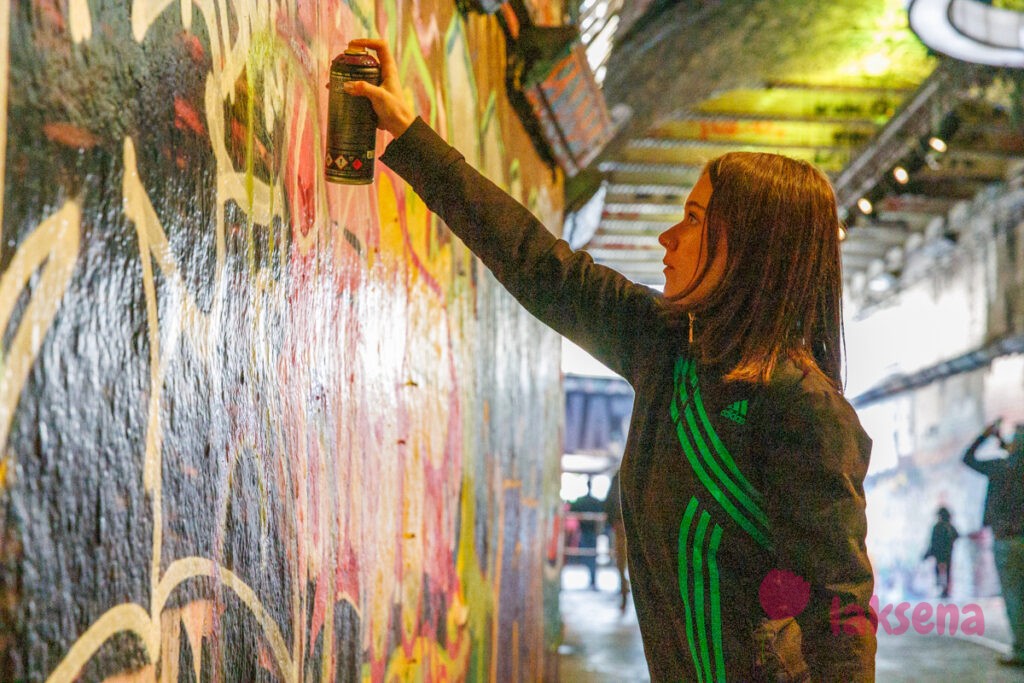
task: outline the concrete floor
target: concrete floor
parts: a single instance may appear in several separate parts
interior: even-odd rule
[[[618,579],[613,569],[601,568],[598,575],[598,591],[588,590],[586,570],[575,566],[566,566],[562,578],[561,608],[564,624],[564,634],[559,671],[561,683],[616,683],[649,681],[635,614],[631,601],[624,612],[619,609]],[[985,618],[985,636],[920,635],[912,630],[903,634],[887,634],[880,628],[878,655],[876,661],[876,679],[881,683],[932,683],[937,682],[1024,683],[1024,669],[1008,669],[997,664],[997,659],[1008,651],[1009,635],[1001,598],[972,600],[981,607]]]

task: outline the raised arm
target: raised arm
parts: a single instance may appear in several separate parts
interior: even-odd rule
[[[379,54],[384,78],[380,88],[362,82],[352,85],[350,93],[369,97],[379,117],[381,127],[396,135],[380,160],[396,171],[465,244],[483,261],[501,283],[527,310],[629,380],[640,348],[663,329],[658,313],[663,303],[659,293],[632,282],[611,269],[595,264],[586,252],[574,252],[565,241],[555,237],[525,207],[470,166],[463,155],[440,138],[421,118],[414,117],[400,99],[394,62],[383,40],[359,40],[352,43],[372,48]]]
[[[987,426],[985,430],[978,436],[966,450],[963,456],[963,463],[967,466],[984,475],[989,476],[1005,464],[1002,460],[995,460],[979,461],[976,457],[976,453],[980,446],[989,438],[993,436],[1000,439],[1000,445],[1005,447],[999,435],[999,431],[1000,420],[997,420]]]
[[[637,350],[653,333],[657,321],[657,293],[633,283],[611,269],[595,264],[586,252],[572,251],[567,243],[551,234],[527,209],[472,168],[457,151],[442,140],[418,117],[409,129],[389,146],[381,160],[402,176],[425,202],[483,262],[503,285],[530,312],[629,380]]]

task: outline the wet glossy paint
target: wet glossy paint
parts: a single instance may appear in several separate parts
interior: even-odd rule
[[[168,681],[539,680],[557,633],[557,575],[544,561],[557,503],[561,398],[557,338],[517,306],[405,184],[380,163],[374,185],[347,187],[325,183],[323,161],[329,61],[354,37],[377,34],[390,39],[410,99],[427,121],[553,228],[560,223],[560,190],[506,104],[503,39],[493,17],[461,17],[452,3],[355,0],[346,3],[35,0],[0,8],[0,86],[3,196],[0,271],[0,677],[30,680]]]

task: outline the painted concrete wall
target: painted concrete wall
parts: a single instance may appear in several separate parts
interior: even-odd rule
[[[169,681],[538,680],[557,634],[557,569],[546,565],[547,542],[557,506],[562,403],[558,338],[524,313],[395,175],[382,166],[372,187],[327,185],[322,170],[328,63],[355,36],[384,35],[396,51],[407,97],[427,121],[556,230],[560,227],[561,182],[539,159],[505,99],[504,38],[493,17],[461,17],[451,2],[291,2],[36,0],[0,6],[0,160],[4,185],[0,269],[0,680]]]
[[[1014,354],[998,357],[989,364],[858,408],[859,416],[874,442],[868,482],[869,549],[877,572],[879,596],[893,600],[901,596],[921,597],[932,592],[932,576],[921,563],[938,506],[947,506],[962,537],[955,547],[953,561],[953,598],[994,595],[1000,591],[992,557],[990,532],[980,527],[987,479],[961,464],[963,452],[988,422],[1000,415],[1005,417],[1004,436],[1009,437],[1014,422],[1024,422],[1024,355]],[[1024,334],[1024,190],[1020,176],[1008,184],[995,185],[971,201],[958,205],[908,259],[897,291],[882,302],[853,313],[847,324],[849,395],[854,396],[894,375],[908,374],[982,348],[997,340]],[[958,235],[955,246],[937,239],[946,229]],[[993,441],[979,457],[1001,457]]]

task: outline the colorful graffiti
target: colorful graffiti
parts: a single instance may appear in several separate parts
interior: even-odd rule
[[[545,539],[556,515],[561,397],[556,336],[523,312],[395,174],[382,165],[373,186],[329,186],[321,169],[328,64],[353,36],[381,35],[394,46],[409,102],[475,164],[555,228],[560,216],[558,187],[509,108],[503,90],[503,43],[493,17],[462,16],[448,3],[355,0],[323,3],[138,0],[120,7],[91,0],[34,1],[0,5],[3,119],[3,237],[0,254],[0,597],[0,678],[15,680],[351,681],[356,680],[538,680],[557,637],[557,577],[545,568]]]

